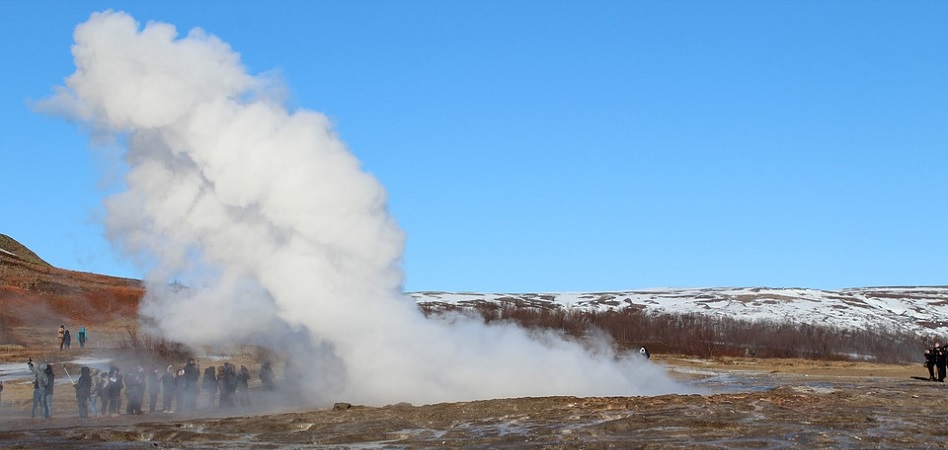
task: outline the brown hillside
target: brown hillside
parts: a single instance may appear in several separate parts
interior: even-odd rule
[[[48,266],[51,266],[49,264],[37,256],[36,254],[20,243],[12,238],[4,234],[0,234],[0,254],[7,256],[12,256],[27,262]]]
[[[138,305],[145,291],[139,280],[59,269],[51,266],[14,240],[4,235],[0,235],[0,267],[0,344],[33,344],[36,339],[23,329],[58,327],[63,324],[95,326],[122,319],[132,319],[137,315]]]

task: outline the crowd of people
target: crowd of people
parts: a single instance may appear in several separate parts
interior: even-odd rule
[[[946,366],[948,366],[948,348],[942,347],[937,341],[932,348],[926,349],[924,352],[925,364],[929,374],[929,380],[934,381],[944,382],[946,375]]]
[[[126,372],[113,365],[107,370],[100,371],[86,366],[81,367],[78,379],[70,379],[75,390],[79,418],[87,418],[121,415],[124,400],[124,414],[134,415],[144,414],[147,400],[147,411],[151,413],[160,412],[168,413],[194,411],[200,407],[204,409],[246,407],[251,405],[249,385],[251,378],[250,370],[242,365],[238,367],[228,362],[216,367],[212,366],[206,368],[201,379],[201,371],[194,359],[190,359],[176,371],[174,365],[168,365],[162,372],[156,367],[147,368],[140,364],[134,365]],[[34,376],[32,417],[51,418],[53,413],[53,397],[55,382],[55,373],[51,364],[45,363],[36,364],[30,359],[27,363]],[[258,373],[263,390],[274,390],[273,371],[269,362],[264,362]],[[202,391],[206,400],[199,401],[199,396]]]

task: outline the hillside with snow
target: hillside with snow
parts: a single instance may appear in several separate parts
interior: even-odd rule
[[[948,286],[932,287],[883,287],[824,290],[793,288],[676,288],[586,293],[528,293],[518,294],[484,293],[420,292],[409,293],[419,304],[435,307],[460,306],[474,306],[486,302],[507,306],[542,308],[563,308],[574,311],[604,311],[630,308],[641,309],[648,313],[693,313],[747,320],[773,320],[860,329],[871,327],[915,333],[922,336],[948,336]]]

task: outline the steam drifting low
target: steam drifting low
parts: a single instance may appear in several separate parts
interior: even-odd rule
[[[549,333],[528,332],[510,324],[488,326],[462,317],[426,320],[412,300],[401,293],[404,235],[386,209],[386,193],[338,138],[324,115],[306,110],[286,110],[276,93],[280,91],[271,78],[248,74],[235,51],[219,39],[196,28],[181,38],[172,25],[152,22],[142,27],[125,12],[98,12],[76,28],[73,53],[77,70],[42,106],[90,125],[96,134],[111,136],[124,146],[125,190],[106,199],[106,226],[112,241],[145,264],[149,291],[141,310],[143,322],[165,337],[194,346],[219,345],[237,340],[282,351],[303,376],[300,388],[314,403],[341,400],[372,404],[451,401],[514,396],[655,394],[682,390],[659,367],[632,359],[614,359],[607,340],[582,345]],[[172,280],[184,280],[192,289],[172,289]]]

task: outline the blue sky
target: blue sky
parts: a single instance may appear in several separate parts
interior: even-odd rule
[[[285,82],[289,106],[319,111],[331,117],[342,140],[388,191],[390,211],[407,234],[404,264],[407,291],[431,290],[511,292],[612,290],[657,287],[748,286],[832,288],[884,285],[944,285],[948,271],[948,83],[948,4],[941,2],[638,2],[630,1],[176,2],[7,2],[0,3],[2,73],[0,77],[0,174],[0,231],[22,242],[52,264],[63,268],[135,277],[142,273],[111,250],[99,221],[102,198],[120,188],[121,177],[75,124],[37,113],[29,103],[49,96],[75,69],[70,52],[73,29],[93,12],[110,8],[127,12],[139,20],[173,23],[181,36],[197,26],[231,44],[251,73],[274,72]]]

